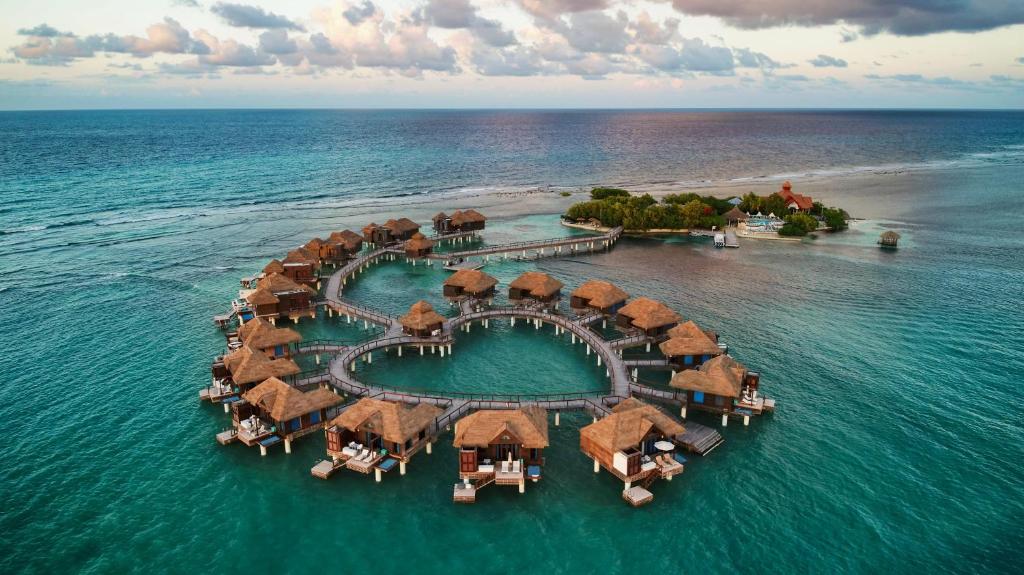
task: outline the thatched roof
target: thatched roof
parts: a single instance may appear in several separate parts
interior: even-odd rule
[[[373,231],[379,227],[378,224],[371,222],[371,223],[364,227],[363,227],[361,231],[362,231],[364,235],[368,235],[372,233]]]
[[[507,434],[515,438],[524,448],[543,448],[548,446],[548,425],[546,411],[538,406],[528,406],[514,410],[480,410],[460,420],[457,424],[457,430],[454,441],[454,447],[484,447],[493,443],[504,443],[502,436]]]
[[[720,355],[721,350],[711,336],[702,330],[692,321],[688,321],[675,327],[668,331],[670,339],[660,344],[659,348],[664,355],[670,357],[676,357],[690,355],[696,356],[705,355]]]
[[[257,282],[257,292],[260,289],[266,290],[273,294],[300,291],[306,291],[314,295],[316,294],[316,290],[308,286],[299,284],[290,278],[279,273],[273,273],[265,277]]]
[[[891,230],[884,232],[879,236],[883,239],[893,240],[893,239],[897,240],[901,238],[900,234],[894,231]]]
[[[478,270],[465,269],[461,269],[448,278],[443,285],[462,287],[464,291],[473,294],[485,291],[497,285],[497,280],[491,276]]]
[[[478,222],[485,222],[487,217],[472,209],[462,211],[457,211],[452,214],[451,219],[453,225],[461,225],[465,223]]]
[[[430,426],[443,410],[433,405],[421,403],[411,407],[407,404],[368,398],[363,398],[332,420],[331,424],[353,431],[363,428],[371,430],[389,442],[402,443],[413,438],[422,430]]]
[[[670,382],[671,387],[688,390],[697,391],[728,397],[740,397],[742,385],[747,372],[746,368],[727,355],[721,355],[704,363],[696,370],[685,370],[676,374]]]
[[[404,247],[405,250],[414,251],[418,251],[431,248],[436,244],[436,242],[427,238],[421,232],[416,232],[410,239],[405,242]]]
[[[244,323],[238,330],[239,338],[246,344],[256,349],[265,349],[279,345],[285,345],[301,341],[301,335],[295,330],[288,328],[278,328],[263,318],[257,318]]]
[[[347,249],[353,249],[363,242],[363,237],[352,231],[347,229],[339,232],[333,232],[329,237],[330,240],[341,244],[344,244]]]
[[[547,274],[539,272],[529,271],[525,272],[508,285],[510,288],[528,291],[531,296],[541,298],[550,296],[559,291],[565,285]]]
[[[644,297],[639,297],[621,308],[618,313],[630,318],[633,326],[644,330],[651,329],[678,322],[682,319],[681,316],[660,302]]]
[[[249,403],[260,407],[264,410],[276,421],[283,422],[336,405],[342,402],[342,398],[329,391],[320,388],[307,392],[302,392],[287,384],[276,377],[272,377],[252,388],[242,396]]]
[[[439,314],[435,312],[431,305],[425,301],[421,300],[411,306],[408,313],[399,318],[401,325],[412,329],[423,330],[430,326],[445,322],[445,318]]]
[[[257,288],[245,296],[247,302],[252,305],[266,305],[279,303],[280,300],[268,289],[264,288]]]
[[[233,382],[241,385],[261,381],[273,377],[282,377],[296,374],[301,371],[298,365],[290,359],[284,358],[270,359],[262,352],[252,348],[244,344],[242,347],[224,356],[224,364],[231,373]]]
[[[405,217],[396,220],[394,219],[390,219],[382,226],[397,234],[419,229],[420,225]]]
[[[432,221],[435,222],[442,221],[448,218],[448,217],[443,211],[433,216]]]
[[[315,237],[304,245],[305,249],[313,253],[319,254],[319,251],[325,242],[320,237]]]
[[[739,207],[734,206],[733,208],[726,212],[723,216],[726,221],[746,221],[748,218],[747,214],[738,208]]]
[[[586,426],[580,430],[580,435],[588,438],[594,443],[612,453],[637,446],[653,429],[665,436],[672,437],[685,432],[684,426],[659,408],[642,402],[633,398],[629,398],[619,403],[611,414],[596,422]]]
[[[282,263],[307,263],[315,265],[315,264],[319,263],[319,252],[315,253],[305,247],[301,247],[288,252]]]
[[[263,274],[283,273],[285,269],[281,261],[277,259],[272,259],[263,269]]]
[[[606,308],[628,299],[629,294],[610,283],[605,281],[595,280],[589,280],[571,293],[572,297],[578,297],[584,299],[589,300],[589,305],[600,308]]]

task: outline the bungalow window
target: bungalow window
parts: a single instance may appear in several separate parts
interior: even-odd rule
[[[684,364],[687,365],[692,365],[694,359],[692,355],[687,355],[685,356],[684,357]]]
[[[702,362],[707,362],[710,358],[710,356],[708,355],[703,355],[702,358]]]
[[[531,448],[530,451],[530,460],[535,462],[538,458],[538,449],[536,448]]]
[[[301,426],[301,418],[295,418],[286,423],[286,428],[290,431],[298,431]]]
[[[312,412],[310,415],[310,423],[312,424],[316,424],[320,422],[320,413],[321,412],[317,411],[316,412]]]
[[[696,391],[694,392],[693,393],[693,401],[696,403],[704,403],[704,392],[700,391]]]
[[[410,439],[405,442],[405,450],[407,450],[411,449],[414,440]]]
[[[426,434],[425,431],[426,430],[421,430],[418,435],[418,436],[420,440],[424,439]]]
[[[721,406],[722,406],[724,402],[724,398],[721,396],[717,396],[717,394],[714,398],[715,405],[720,407]]]
[[[279,357],[284,354],[283,353],[283,346],[281,345],[276,345],[274,348],[274,353],[275,357]]]

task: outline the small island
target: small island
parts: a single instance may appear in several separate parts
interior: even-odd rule
[[[648,194],[636,195],[622,188],[598,187],[591,189],[590,200],[573,204],[561,218],[566,225],[591,229],[609,229],[620,226],[629,233],[687,233],[705,236],[704,231],[723,230],[733,227],[741,237],[768,238],[799,238],[814,232],[824,231],[837,232],[847,229],[849,214],[840,208],[828,207],[809,196],[793,193],[791,182],[785,181],[780,190],[767,196],[759,196],[752,192],[739,197],[718,198],[690,193],[668,194],[659,200]]]

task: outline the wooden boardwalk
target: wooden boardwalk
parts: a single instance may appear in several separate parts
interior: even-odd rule
[[[582,252],[589,253],[602,249],[610,249],[623,233],[621,226],[611,230],[605,234],[593,236],[573,236],[486,246],[476,249],[435,254],[428,256],[433,259],[449,259],[455,257],[461,257],[482,256],[520,252],[522,258],[526,258],[528,252],[535,252],[535,257],[562,255],[565,247],[569,247],[569,254],[573,255]]]

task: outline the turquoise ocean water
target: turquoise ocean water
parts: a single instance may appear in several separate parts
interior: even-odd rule
[[[1024,428],[1019,387],[1024,371],[1024,113],[882,112],[89,112],[0,114],[0,328],[6,353],[0,354],[0,420],[6,433],[0,452],[0,571],[4,573],[239,572],[447,573],[818,572],[1019,572],[1024,550]],[[829,200],[866,219],[848,232],[801,243],[743,241],[740,250],[717,250],[697,239],[624,238],[611,253],[526,263],[492,263],[485,269],[505,283],[526,269],[545,270],[571,287],[597,277],[669,303],[684,316],[720,333],[736,358],[762,373],[763,391],[780,402],[777,414],[723,430],[727,442],[672,482],[654,484],[655,502],[638,510],[624,505],[609,474],[595,475],[577,445],[583,414],[565,415],[552,435],[544,479],[519,496],[514,489],[488,488],[473,507],[450,502],[458,465],[448,437],[410,464],[408,476],[388,475],[382,484],[349,472],[321,482],[308,474],[325,447],[320,435],[298,441],[291,456],[217,445],[212,436],[229,422],[220,409],[195,399],[224,340],[210,320],[236,294],[238,279],[315,235],[365,224],[372,213],[417,214],[422,202],[445,198],[445,208],[472,207],[479,193],[619,184],[637,188],[685,189],[706,182],[727,183],[733,191],[770,191],[781,177],[863,181],[825,189]],[[602,389],[608,382],[580,348],[551,332],[496,321],[491,330],[460,334],[453,358],[376,356],[359,374],[369,382],[437,390],[546,392]],[[362,275],[346,296],[396,314],[421,297],[445,311],[439,288],[445,272],[394,262]],[[485,242],[569,234],[551,214],[504,216],[496,209]],[[306,337],[361,338],[367,332],[332,319],[299,325]],[[901,250],[882,253],[873,242],[886,227],[903,233]]]

